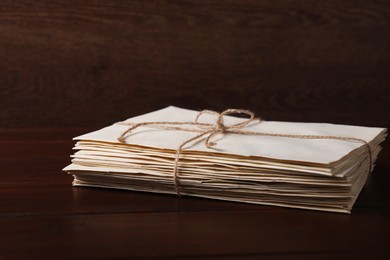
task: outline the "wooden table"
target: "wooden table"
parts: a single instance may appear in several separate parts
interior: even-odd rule
[[[0,180],[0,259],[19,258],[116,258],[146,257],[171,258],[209,258],[282,259],[286,258],[309,259],[326,259],[336,257],[353,258],[383,258],[390,256],[389,189],[390,152],[388,148],[382,153],[367,188],[362,192],[351,215],[290,209],[276,207],[225,202],[213,200],[136,192],[93,188],[76,188],[71,186],[72,178],[60,170],[70,162],[69,156],[74,143],[71,138],[92,129],[61,128],[57,129],[14,129],[0,130],[1,171]]]

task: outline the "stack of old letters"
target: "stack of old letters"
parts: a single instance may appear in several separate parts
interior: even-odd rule
[[[386,137],[386,129],[381,128],[315,123],[300,123],[264,121],[232,116],[228,113],[218,114],[212,111],[201,112],[173,107],[169,107],[126,120],[91,133],[76,137],[75,152],[72,156],[72,164],[63,169],[74,176],[73,186],[88,186],[185,195],[232,201],[326,211],[349,213],[373,168],[376,159],[381,149],[380,144]]]

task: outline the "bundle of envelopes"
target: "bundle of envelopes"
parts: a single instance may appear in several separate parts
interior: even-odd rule
[[[386,129],[379,128],[317,123],[303,123],[260,121],[246,125],[240,132],[263,134],[218,133],[213,132],[213,147],[206,147],[204,141],[207,135],[195,139],[182,148],[176,162],[179,147],[185,142],[198,135],[205,129],[203,125],[189,124],[184,130],[157,124],[141,125],[123,137],[123,141],[118,141],[119,137],[134,124],[146,122],[194,122],[199,112],[170,106],[157,111],[132,118],[75,138],[76,143],[71,165],[63,169],[74,176],[73,185],[176,194],[209,198],[232,201],[327,211],[349,213],[354,203],[372,171],[376,159],[381,149],[380,144],[386,138]],[[214,124],[218,116],[212,113],[204,113],[196,122],[207,124]],[[225,126],[237,124],[247,119],[231,116],[222,116]],[[176,166],[176,177],[173,171]]]

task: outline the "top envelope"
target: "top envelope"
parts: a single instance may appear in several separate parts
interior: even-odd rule
[[[284,137],[249,135],[229,133],[217,136],[212,139],[216,144],[211,148],[207,148],[202,141],[184,146],[184,153],[194,152],[208,156],[215,154],[228,154],[234,156],[249,156],[263,160],[278,160],[288,162],[305,163],[317,165],[330,165],[344,160],[355,151],[365,147],[363,142],[327,139],[308,139]],[[302,123],[262,121],[257,123],[252,123],[242,129],[244,131],[290,135],[311,135],[344,137],[361,139],[369,143],[375,150],[379,143],[384,140],[386,133],[386,128],[365,127],[319,123]],[[170,106],[163,109],[128,119],[122,123],[114,124],[99,130],[74,138],[74,140],[78,140],[121,144],[117,138],[131,126],[123,123],[158,122],[194,122],[199,112]],[[185,127],[199,130],[195,132],[163,129],[150,126],[140,126],[132,131],[125,139],[126,145],[149,147],[168,152],[174,152],[185,141],[199,134],[200,127],[196,126]],[[203,114],[198,122],[215,124],[217,115]],[[223,116],[224,122],[226,126],[244,121],[246,119],[229,116]]]

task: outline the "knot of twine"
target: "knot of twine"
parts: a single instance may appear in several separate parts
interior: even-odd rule
[[[186,145],[192,143],[194,144],[204,138],[204,143],[207,148],[211,148],[216,145],[216,142],[211,140],[217,135],[234,134],[263,136],[306,139],[329,139],[353,142],[359,142],[365,145],[367,149],[367,155],[369,162],[369,174],[373,167],[371,147],[367,141],[359,138],[340,136],[314,135],[286,134],[281,134],[243,130],[247,126],[252,123],[261,123],[262,119],[255,117],[254,113],[248,110],[240,109],[227,109],[220,113],[212,110],[203,110],[198,113],[194,121],[182,122],[159,121],[134,123],[130,122],[118,122],[117,124],[130,126],[127,130],[122,133],[118,139],[119,142],[124,143],[127,136],[138,127],[145,126],[167,130],[175,130],[199,133],[193,137],[186,140],[179,145],[176,151],[173,170],[173,174],[175,190],[177,195],[181,196],[179,188],[179,178],[178,178],[180,154]],[[244,115],[248,117],[242,122],[229,125],[225,125],[223,117],[232,114]],[[213,114],[217,116],[217,119],[215,123],[205,123],[199,122],[200,117],[205,114]],[[188,128],[188,126],[194,126],[197,128]]]

